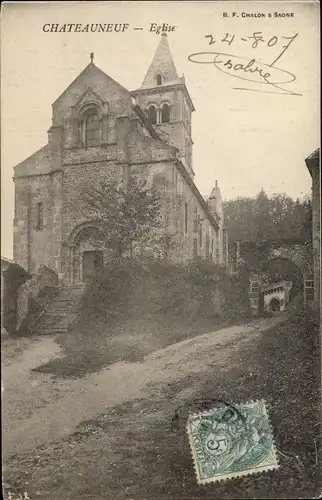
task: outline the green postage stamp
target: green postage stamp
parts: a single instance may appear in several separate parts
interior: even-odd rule
[[[228,404],[189,416],[187,427],[198,483],[206,483],[274,469],[279,467],[276,457],[272,433],[267,412],[264,401],[256,401],[233,406]]]

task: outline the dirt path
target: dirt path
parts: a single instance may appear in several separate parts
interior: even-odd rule
[[[248,325],[233,326],[211,333],[207,333],[154,352],[147,356],[142,363],[116,363],[96,374],[92,374],[77,380],[62,380],[58,382],[47,375],[29,371],[59,354],[59,348],[52,338],[45,338],[33,343],[20,354],[3,362],[3,426],[4,434],[3,455],[5,459],[13,453],[25,451],[36,446],[60,439],[74,430],[77,424],[90,418],[107,408],[111,408],[126,401],[131,401],[141,396],[147,384],[169,383],[184,375],[207,371],[208,365],[202,360],[210,358],[201,356],[203,352],[213,352],[212,363],[216,358],[216,365],[224,370],[227,363],[227,358],[233,354],[231,345],[241,343],[287,319],[283,316],[253,321]]]

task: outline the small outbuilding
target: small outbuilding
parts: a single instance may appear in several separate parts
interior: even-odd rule
[[[30,274],[12,260],[5,257],[1,257],[1,333],[13,333],[16,331],[17,317],[17,295],[19,287],[31,277]]]
[[[264,300],[264,311],[278,312],[285,311],[290,300],[290,291],[293,285],[292,281],[279,281],[281,282],[271,283],[266,285],[262,287],[262,291]]]

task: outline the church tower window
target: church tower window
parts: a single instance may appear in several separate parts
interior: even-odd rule
[[[162,83],[162,78],[160,74],[157,74],[156,79],[156,83],[157,85],[161,85]]]
[[[95,146],[99,144],[100,123],[98,114],[96,113],[90,113],[86,118],[85,143],[87,147]]]
[[[165,103],[164,103],[161,109],[161,122],[164,123],[169,123],[170,121],[170,108],[169,104]]]
[[[155,106],[154,105],[150,105],[148,109],[148,119],[151,124],[156,124],[157,122],[157,111]]]

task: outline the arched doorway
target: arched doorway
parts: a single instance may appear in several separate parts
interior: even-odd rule
[[[75,229],[70,237],[71,243],[70,268],[70,279],[71,283],[88,282],[92,280],[97,273],[101,272],[107,257],[107,251],[104,242],[104,236],[97,224],[89,223],[85,223]]]
[[[269,309],[274,312],[277,312],[281,310],[281,305],[279,299],[278,299],[274,297],[274,298],[271,299]]]

